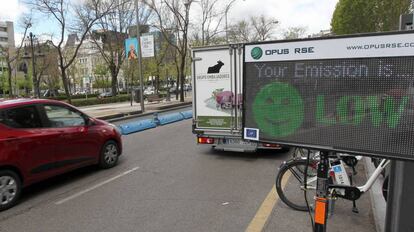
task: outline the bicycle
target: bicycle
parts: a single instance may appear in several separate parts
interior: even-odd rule
[[[308,205],[307,199],[313,199],[316,194],[317,177],[318,155],[317,155],[312,159],[308,160],[301,158],[293,159],[283,163],[276,178],[276,190],[281,200],[287,205],[295,210],[304,211],[309,211],[313,204]],[[333,208],[334,202],[337,198],[342,198],[348,200],[353,201],[353,211],[357,213],[358,212],[355,201],[371,188],[375,181],[384,169],[389,165],[390,161],[383,159],[364,185],[362,186],[353,186],[352,180],[352,176],[356,174],[355,167],[359,160],[355,156],[344,154],[329,157],[329,167],[330,173],[328,190],[329,190],[328,198],[332,204],[330,204]],[[345,164],[353,169],[353,174],[348,176],[347,171],[344,164]],[[306,189],[304,184],[306,165],[308,165],[307,172],[307,180]],[[294,177],[292,181],[287,181],[291,175]],[[307,200],[303,195],[306,194]],[[299,189],[303,191],[298,191]]]

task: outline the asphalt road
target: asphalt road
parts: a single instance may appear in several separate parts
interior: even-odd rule
[[[291,210],[282,203],[277,201],[277,195],[271,192],[276,174],[281,162],[289,157],[290,153],[276,152],[238,153],[213,151],[209,146],[199,146],[195,144],[195,137],[191,131],[191,120],[187,120],[130,135],[124,137],[124,153],[120,158],[118,166],[108,170],[102,170],[92,167],[86,168],[60,176],[25,189],[20,204],[9,210],[0,213],[0,231],[18,232],[23,231],[63,231],[95,231],[100,232],[119,231],[226,231],[311,231],[308,214]],[[351,213],[349,202],[339,202],[339,207],[329,231],[342,231],[346,228],[351,228],[356,231],[375,231],[373,224],[368,195],[361,199],[359,215]],[[122,121],[115,124],[126,123]]]
[[[20,204],[13,208],[0,214],[0,231],[101,231],[244,231],[247,227],[264,199],[273,185],[276,170],[282,160],[286,158],[286,154],[265,152],[247,154],[215,152],[209,147],[196,145],[194,136],[191,132],[191,119],[124,137],[124,153],[118,166],[109,170],[101,170],[94,168],[85,168],[33,186],[25,190]]]

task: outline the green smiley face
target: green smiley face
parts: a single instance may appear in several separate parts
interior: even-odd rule
[[[296,131],[302,124],[304,117],[304,103],[298,91],[289,84],[280,82],[274,82],[263,87],[256,96],[256,97],[253,103],[253,116],[260,130],[265,133],[273,137],[282,137],[290,135]]]

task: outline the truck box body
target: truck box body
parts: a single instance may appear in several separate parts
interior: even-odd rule
[[[234,151],[254,151],[258,148],[268,148],[279,149],[280,146],[273,144],[264,144],[242,140],[242,111],[243,103],[242,99],[243,67],[243,46],[239,44],[237,45],[230,45],[192,48],[192,53],[193,105],[193,131],[198,137],[197,142],[203,144],[209,144],[219,150]]]

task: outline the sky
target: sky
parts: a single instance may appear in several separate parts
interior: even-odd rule
[[[256,16],[263,15],[275,18],[279,21],[279,32],[290,27],[295,27],[299,26],[307,28],[307,34],[317,33],[330,28],[331,17],[338,0],[236,0],[229,11],[228,15],[229,23],[243,19],[247,19],[251,16]],[[7,20],[15,22],[15,39],[17,44],[22,35],[22,28],[20,28],[18,22],[21,15],[30,13],[29,7],[25,6],[21,0],[1,0],[0,15],[0,21]],[[34,27],[30,29],[36,34],[43,34],[41,33],[53,34],[55,29],[51,26],[48,19],[37,17],[34,22]],[[82,1],[80,0],[70,0],[73,1]]]

